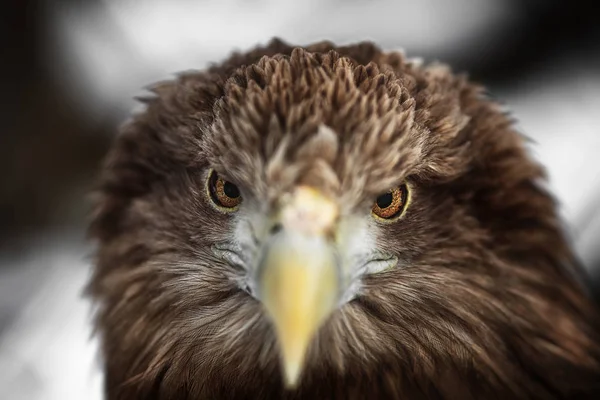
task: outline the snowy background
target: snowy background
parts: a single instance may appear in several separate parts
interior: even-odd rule
[[[159,0],[49,1],[21,1],[3,16],[12,18],[2,26],[9,41],[3,85],[10,94],[0,117],[5,129],[0,135],[0,320],[0,397],[13,400],[101,399],[101,376],[97,369],[96,344],[90,339],[89,306],[80,296],[89,272],[90,247],[84,240],[86,203],[85,194],[114,129],[136,105],[131,99],[147,85],[182,70],[199,69],[228,55],[232,50],[244,50],[277,36],[298,45],[325,39],[342,44],[369,39],[388,49],[404,49],[409,56],[448,62],[458,71],[469,71],[473,78],[490,86],[493,95],[513,113],[522,132],[533,139],[532,152],[548,169],[551,185],[561,203],[561,211],[576,248],[593,281],[600,276],[600,41],[599,28],[582,3],[554,1],[514,1],[446,0],[400,1],[308,0],[302,1],[250,0],[242,1]]]

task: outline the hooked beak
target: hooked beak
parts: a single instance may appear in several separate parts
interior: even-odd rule
[[[303,366],[307,350],[319,327],[336,307],[340,296],[340,274],[339,267],[331,240],[338,213],[337,206],[331,201],[312,188],[300,186],[284,201],[275,222],[276,228],[267,242],[259,272],[258,283],[261,300],[274,326],[280,349],[286,385],[293,388],[297,385]]]

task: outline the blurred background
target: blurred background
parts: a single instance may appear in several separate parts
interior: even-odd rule
[[[232,50],[244,50],[277,36],[299,45],[327,38],[341,44],[370,39],[387,49],[404,49],[409,56],[443,61],[489,87],[493,95],[511,111],[521,132],[532,138],[531,151],[548,169],[550,184],[561,203],[560,210],[575,247],[589,274],[589,286],[600,292],[600,24],[592,3],[575,0],[435,0],[407,1],[306,0],[302,1],[266,0],[209,1],[197,0],[18,0],[2,5],[0,30],[1,46],[0,169],[0,397],[8,399],[101,399],[101,377],[97,370],[96,345],[90,338],[89,305],[79,296],[89,274],[91,247],[85,240],[87,195],[100,162],[117,128],[137,106],[132,98],[142,92],[144,86],[183,70],[202,68],[227,56]]]

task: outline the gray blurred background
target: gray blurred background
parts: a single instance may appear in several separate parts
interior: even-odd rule
[[[21,0],[2,6],[0,30],[2,40],[0,131],[0,399],[101,399],[101,377],[97,368],[95,341],[90,340],[89,305],[79,296],[89,273],[91,248],[84,235],[88,205],[86,195],[117,127],[136,106],[132,98],[141,93],[144,86],[183,70],[201,68],[228,55],[232,50],[245,50],[274,36],[299,44],[326,39],[343,44],[370,38],[386,49],[404,49],[409,56],[444,61],[488,86],[492,94],[512,112],[520,131],[532,138],[531,153],[546,165],[570,237],[589,275],[588,282],[597,295],[600,291],[600,26],[592,2],[547,0],[443,0],[399,1],[311,0],[299,1],[251,0],[223,1],[181,0],[113,0],[81,1]]]

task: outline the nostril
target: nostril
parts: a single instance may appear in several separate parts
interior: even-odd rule
[[[282,230],[283,230],[283,227],[281,223],[276,223],[270,228],[269,233],[272,235],[276,234]]]

